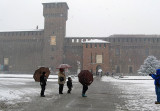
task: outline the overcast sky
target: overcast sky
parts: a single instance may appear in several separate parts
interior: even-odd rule
[[[35,29],[38,24],[40,29],[44,29],[44,24],[43,11],[42,2],[48,2],[67,1],[69,8],[67,26],[67,32],[66,36],[100,36],[98,37],[104,36],[108,36],[114,34],[160,34],[160,0],[0,0],[0,30],[17,30],[21,29],[26,30]]]

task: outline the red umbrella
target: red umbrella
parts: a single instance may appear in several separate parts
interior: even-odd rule
[[[83,84],[90,85],[93,81],[93,75],[90,71],[86,70],[81,70],[81,71],[78,75],[79,81],[83,86]]]
[[[46,71],[46,76],[48,79],[50,72],[50,71],[48,67],[40,67],[40,68],[36,70],[33,76],[33,78],[34,78],[36,82],[40,82],[40,77],[44,71],[45,73]]]
[[[64,68],[62,69],[67,68],[71,68],[71,66],[67,64],[61,64],[55,69],[57,69]]]

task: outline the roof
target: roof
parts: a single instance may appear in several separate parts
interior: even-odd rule
[[[106,36],[99,37],[101,36],[67,36],[64,38],[71,39],[93,39],[91,38],[95,39],[99,38],[97,39],[102,39],[103,37],[103,39],[108,37],[107,36],[105,37]]]
[[[7,30],[3,31],[0,30],[0,32],[24,32],[35,31],[35,32],[38,31],[43,31],[45,29],[35,29],[31,30],[18,30],[6,31]]]
[[[67,0],[46,0],[41,3],[56,3],[63,2],[61,3],[66,2],[67,2]]]
[[[48,5],[55,4],[66,4],[67,8],[69,9],[68,5],[66,0],[53,0],[55,1],[51,0],[53,1],[46,1],[42,2],[43,5],[48,4]]]
[[[99,39],[90,39],[92,40],[87,40],[81,43],[110,43],[110,42]]]
[[[115,34],[108,37],[111,38],[159,38],[160,36],[160,35],[152,34],[148,35],[142,34]]]
[[[79,39],[83,39],[83,38],[87,39],[94,38],[92,39],[97,39],[110,38],[160,38],[160,35],[156,34],[149,34],[151,35],[143,34],[115,34],[113,35],[108,36],[104,37],[106,36],[102,37],[97,37],[99,36],[95,37],[97,36],[93,37],[92,36],[88,37],[73,37],[75,36],[71,37],[64,37],[67,38]]]

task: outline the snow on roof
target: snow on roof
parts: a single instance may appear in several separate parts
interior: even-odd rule
[[[21,32],[34,31],[43,31],[45,29],[34,29],[32,30],[18,30],[6,31],[7,30],[4,31],[0,30],[0,32]]]
[[[152,34],[152,35],[138,34],[115,34],[108,37],[117,38],[155,38],[153,37],[159,38],[160,36],[160,35]]]
[[[101,36],[103,37],[97,36],[67,36],[64,38],[68,38],[79,39],[83,38],[92,39],[96,39],[99,38],[97,39],[107,38],[109,36]]]
[[[82,43],[108,43],[110,42],[98,39],[90,39],[92,40],[87,40]]]
[[[59,2],[57,3],[62,2],[67,2],[67,0],[45,0],[41,3],[54,3]]]

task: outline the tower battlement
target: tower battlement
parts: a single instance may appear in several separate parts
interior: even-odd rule
[[[48,18],[54,17],[58,18],[61,17],[65,17],[67,21],[68,17],[68,11],[69,7],[68,7],[67,3],[63,2],[57,2],[55,3],[43,3],[43,15],[45,18],[50,17]]]

